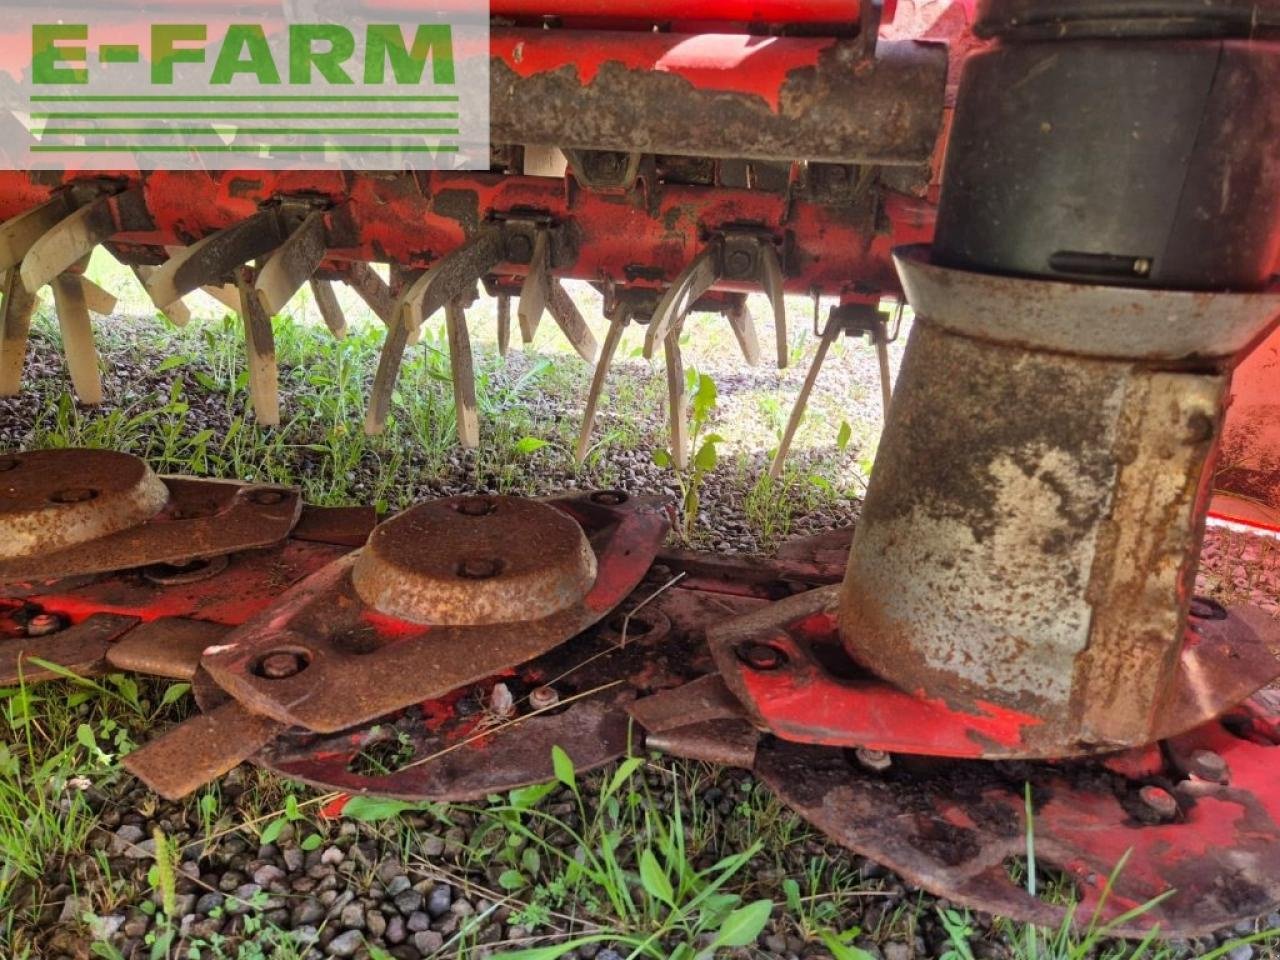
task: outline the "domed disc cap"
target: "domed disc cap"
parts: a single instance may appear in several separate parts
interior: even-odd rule
[[[62,550],[129,529],[151,519],[165,507],[169,495],[166,486],[141,459],[126,454],[104,450],[66,449],[27,452],[0,456],[0,559],[13,559]]]
[[[596,557],[581,527],[562,511],[536,501],[500,496],[450,498],[416,506],[377,527],[353,568],[352,581],[361,600],[383,613],[415,623],[455,626],[500,624],[539,620],[581,603],[597,579]]]

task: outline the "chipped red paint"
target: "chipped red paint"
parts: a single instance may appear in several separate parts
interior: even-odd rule
[[[552,4],[541,0],[493,0],[489,8],[492,16],[517,19],[540,19],[551,14],[561,21],[567,19],[654,22],[688,22],[764,25],[802,24],[853,25],[859,21],[859,3],[854,0],[701,0],[696,5],[683,0],[556,0]]]
[[[0,596],[29,601],[76,624],[99,612],[135,616],[146,622],[168,617],[192,618],[230,626],[240,625],[273,604],[284,587],[316,572],[347,553],[352,548],[330,544],[290,540],[272,549],[233,555],[225,571],[203,581],[165,586],[150,582],[142,571],[126,572],[93,578],[28,584],[15,583],[0,585]]]

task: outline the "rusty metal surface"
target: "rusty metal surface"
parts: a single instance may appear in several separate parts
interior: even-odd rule
[[[721,719],[678,727],[659,733],[647,733],[645,739],[646,748],[686,759],[747,769],[754,766],[760,734],[749,722],[743,720]]]
[[[1059,742],[1111,749],[1151,742],[1161,700],[1172,686],[1206,505],[1200,487],[1214,454],[1227,383],[1226,373],[1171,372],[1138,364],[1027,350],[949,334],[927,321],[915,323],[851,553],[840,614],[848,648],[869,668],[891,682],[976,712],[983,702],[1033,718]]]
[[[882,863],[919,887],[961,905],[1057,930],[1067,907],[1032,897],[1009,873],[1011,863],[1027,855],[1023,784],[1032,784],[1036,863],[1068,877],[1080,902],[1073,919],[1078,926],[1107,923],[1165,893],[1170,896],[1117,927],[1112,934],[1139,938],[1158,925],[1161,937],[1197,937],[1273,910],[1280,899],[1280,765],[1275,764],[1276,714],[1253,705],[1240,716],[1202,726],[1176,741],[1178,751],[1211,751],[1229,771],[1228,783],[1216,783],[1166,767],[1155,776],[1129,780],[1097,764],[1013,764],[897,758],[886,772],[876,773],[850,761],[847,751],[766,740],[760,745],[755,772],[788,805],[838,843]],[[1166,820],[1142,799],[1147,786],[1173,797],[1177,811]],[[1127,853],[1128,858],[1105,902],[1101,903],[1104,883]]]
[[[1254,344],[1280,317],[1280,293],[1229,293],[1127,288],[1110,285],[1064,282],[980,273],[932,264],[928,246],[907,246],[893,253],[907,297],[917,315],[951,332],[1003,344],[1087,356],[1158,360],[1194,360],[1236,356]]]
[[[373,507],[320,507],[305,504],[297,522],[290,535],[293,539],[358,547],[365,544],[378,522],[377,510]]]
[[[189,681],[195,677],[204,649],[222,642],[230,628],[222,624],[185,618],[165,617],[138,625],[108,647],[105,657],[107,664],[114,670]]]
[[[420,504],[377,526],[351,571],[352,583],[363,602],[379,612],[415,623],[439,625],[484,625],[543,619],[581,602],[596,580],[596,559],[581,527],[570,517],[546,503],[509,496],[462,496]]]
[[[945,49],[912,42],[880,42],[875,59],[861,62],[860,43],[803,38],[692,37],[666,33],[558,31],[495,27],[491,34],[491,130],[495,142],[556,144],[562,147],[692,156],[892,164],[926,163],[934,149],[941,124],[946,66]]]
[[[843,577],[848,553],[847,545],[837,556],[769,560],[764,558],[703,553],[672,548],[664,549],[656,559],[662,570],[673,575],[683,575],[682,584],[712,592],[727,593],[773,600],[781,599],[815,587],[839,583]]]
[[[222,687],[250,709],[289,724],[320,732],[337,732],[486,677],[499,669],[537,657],[605,616],[642,580],[670,524],[663,508],[657,500],[633,498],[617,504],[593,494],[547,500],[582,524],[598,561],[595,584],[579,603],[538,619],[479,626],[425,626],[383,614],[364,604],[351,579],[359,555],[345,557],[285,593],[274,606],[230,636],[224,650],[205,656],[203,666]],[[297,669],[289,676],[261,676],[264,660],[277,654],[294,657]]]
[[[865,668],[869,656],[859,648],[846,654],[836,613],[837,589],[823,588],[799,595],[733,621],[714,625],[707,636],[721,678],[759,727],[789,741],[833,746],[862,747],[894,753],[971,758],[1058,758],[1108,752],[1108,744],[1079,739],[1070,717],[1059,721],[1005,706],[992,698],[959,703],[932,696],[917,686],[895,687]],[[1242,605],[1209,615],[1200,607],[1190,621],[1167,687],[1151,721],[1149,742],[1178,735],[1230,709],[1280,674],[1280,623],[1255,608]]]
[[[144,521],[71,546],[44,550],[36,555],[0,560],[0,584],[78,576],[159,564],[174,564],[221,555],[234,551],[266,547],[286,539],[303,506],[297,491],[274,486],[241,484],[237,482],[166,477],[161,485],[169,494],[162,510]],[[91,511],[95,498],[85,508]]]
[[[720,674],[709,674],[681,687],[640,699],[628,707],[628,712],[650,735],[666,733],[695,724],[746,717],[745,708],[725,683]]]
[[[758,607],[761,601],[675,589],[636,609],[652,592],[651,582],[641,585],[610,618],[537,659],[353,730],[320,737],[295,729],[281,735],[254,760],[284,775],[330,789],[416,799],[465,801],[552,778],[551,746],[564,748],[580,771],[590,769],[623,755],[635,739],[625,710],[635,697],[663,689],[676,689],[712,668],[702,633],[708,621]],[[513,712],[504,718],[493,715],[495,685],[502,684],[512,698]],[[553,689],[559,705],[544,712],[535,712],[536,691]],[[197,684],[198,699],[211,693]],[[625,637],[621,621],[630,613]]]
[[[347,545],[297,541],[291,538],[271,547],[233,553],[225,558],[225,565],[214,560],[201,572],[197,563],[180,568],[160,565],[103,574],[0,584],[0,598],[25,604],[29,608],[55,615],[75,624],[100,611],[151,620],[168,617],[191,618],[229,626],[242,624],[275,601],[284,590],[351,551]]]
[[[171,800],[178,800],[205,784],[227,773],[280,732],[280,726],[272,720],[250,713],[233,701],[186,720],[122,758],[122,765],[154,791]]]
[[[0,684],[30,683],[59,678],[58,673],[30,662],[33,657],[59,666],[79,676],[95,676],[107,671],[106,654],[112,642],[139,622],[137,618],[99,612],[78,623],[45,635],[0,641]]]
[[[71,449],[26,452],[0,455],[0,569],[13,562],[39,562],[40,556],[82,546],[88,541],[107,537],[149,521],[163,509],[169,497],[166,487],[141,458],[111,451]]]

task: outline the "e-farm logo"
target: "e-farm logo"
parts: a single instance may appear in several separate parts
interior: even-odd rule
[[[16,137],[0,135],[0,159],[7,168],[225,168],[488,169],[488,5],[456,0],[455,8],[426,9],[412,3],[375,0],[320,12],[297,2],[250,4],[175,0],[169,5],[76,11],[8,5],[23,34],[0,38],[5,69],[16,82],[3,91]],[[23,47],[26,57],[18,70],[12,55]]]

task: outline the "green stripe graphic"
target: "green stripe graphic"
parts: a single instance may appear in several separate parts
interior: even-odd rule
[[[61,120],[160,119],[362,119],[366,120],[389,119],[418,119],[455,120],[459,118],[457,113],[411,113],[385,114],[324,112],[294,113],[259,112],[251,113],[170,113],[166,112],[104,113],[56,112],[56,113],[31,113],[33,119]]]
[[[273,145],[249,146],[214,146],[208,145],[162,146],[148,144],[142,145],[107,146],[87,146],[83,145],[65,146],[34,145],[30,148],[33,153],[86,152],[120,153],[126,152],[181,153],[189,152],[204,153],[314,153],[330,151],[338,152],[419,153],[449,153],[458,152],[459,148],[454,145],[428,146],[424,145],[358,145],[324,144],[301,147]]]
[[[396,128],[374,127],[363,128],[327,127],[296,128],[230,127],[225,133],[256,135],[355,135],[456,136],[461,132],[456,128]],[[220,136],[218,131],[211,131],[207,128],[177,128],[123,127],[106,129],[98,127],[46,127],[36,135],[45,136],[87,135],[95,137],[124,134],[149,135]]]
[[[247,96],[229,95],[191,96],[161,95],[88,95],[84,96],[68,95],[32,95],[29,102],[95,102],[114,103],[151,102],[162,103],[217,102],[239,103],[246,102],[295,102],[299,103],[322,102],[361,102],[365,103],[388,102],[458,102],[460,98],[456,95],[444,96],[412,95],[318,96],[251,95]]]

